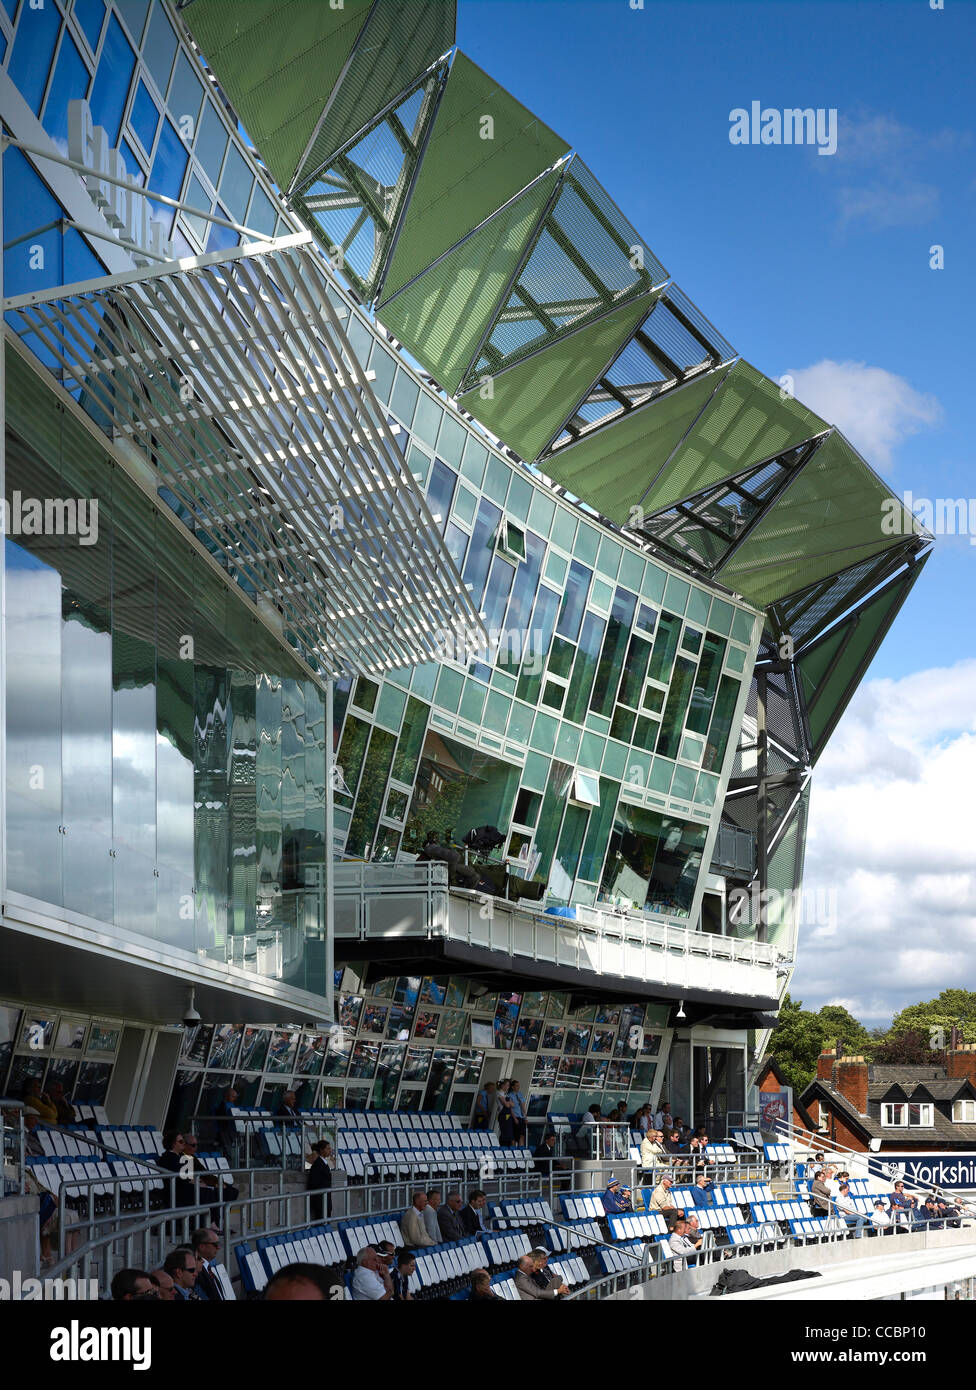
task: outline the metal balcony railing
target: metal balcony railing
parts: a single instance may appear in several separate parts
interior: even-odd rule
[[[440,863],[381,865],[362,862],[336,865],[336,939],[364,941],[403,936],[451,939],[504,954],[651,984],[759,995],[775,995],[777,948],[772,944],[696,931],[656,915],[577,905],[574,919],[547,914],[539,905],[449,887],[446,866]],[[324,916],[324,887],[312,886],[305,892],[319,897],[319,910]]]

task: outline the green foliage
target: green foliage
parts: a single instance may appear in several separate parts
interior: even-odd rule
[[[794,1001],[786,993],[781,1009],[777,1026],[770,1040],[768,1054],[776,1063],[798,1096],[816,1075],[817,1060],[822,1050],[825,1038],[824,1025],[817,1014],[803,1009],[801,1001]]]
[[[952,1025],[961,1026],[965,1043],[976,1043],[976,992],[959,989],[946,989],[937,998],[908,1006],[895,1016],[890,1027],[868,1029],[842,1006],[828,1003],[816,1013],[802,1009],[802,1001],[793,1001],[789,994],[785,995],[778,1022],[767,1051],[799,1095],[816,1075],[817,1060],[822,1050],[840,1045],[846,1055],[863,1055],[872,1063],[907,1066],[941,1064],[944,1049],[950,1045]]]
[[[864,1053],[871,1043],[871,1036],[862,1024],[842,1006],[829,1004],[822,1007],[817,1015],[823,1027],[827,1047],[834,1046],[839,1042],[847,1055],[856,1055]]]

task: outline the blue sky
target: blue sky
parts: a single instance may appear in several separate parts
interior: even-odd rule
[[[872,414],[853,441],[896,490],[934,497],[969,495],[974,420],[971,357],[960,332],[966,308],[976,307],[976,267],[972,254],[976,178],[971,59],[976,46],[976,5],[950,0],[940,13],[923,0],[739,3],[647,2],[641,12],[622,0],[459,0],[458,42],[465,51],[580,152],[674,278],[742,354],[773,377],[826,361],[863,363],[900,377],[923,402],[888,391],[887,449],[874,448],[878,419]],[[877,659],[872,673],[897,676],[973,651],[970,634],[960,632],[954,595],[974,585],[976,547],[956,538],[943,543]],[[755,100],[769,107],[837,108],[841,136],[837,155],[821,156],[811,147],[732,146],[728,113]],[[945,246],[945,270],[929,269],[929,246]]]
[[[976,300],[973,255],[976,178],[972,56],[976,49],[976,4],[950,0],[940,12],[923,0],[655,3],[635,11],[623,0],[459,0],[458,42],[466,52],[580,152],[671,274],[742,355],[773,377],[795,372],[797,396],[842,429],[895,490],[929,498],[973,496],[973,357],[968,331]],[[958,537],[942,539],[814,773],[805,887],[835,893],[836,907],[827,921],[804,922],[792,992],[812,1008],[836,999],[873,1024],[954,982],[976,989],[976,798],[976,625],[972,620],[976,547]],[[823,157],[810,147],[731,145],[729,113],[756,100],[765,107],[838,109],[837,154]],[[944,247],[945,270],[929,268],[932,245]]]

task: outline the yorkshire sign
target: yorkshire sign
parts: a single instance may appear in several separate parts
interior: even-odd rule
[[[916,1152],[902,1154],[885,1152],[869,1156],[869,1170],[878,1176],[890,1180],[899,1177],[918,1188],[940,1187],[949,1190],[976,1190],[976,1153]]]
[[[164,238],[162,225],[152,219],[150,200],[140,191],[135,191],[139,186],[129,174],[120,150],[110,148],[108,135],[104,128],[94,125],[87,100],[79,99],[68,102],[68,128],[69,158],[93,171],[83,176],[89,196],[112,228],[128,242],[151,253],[148,257],[133,251],[133,258],[142,265],[152,260],[175,259],[174,247]],[[107,181],[105,175],[125,181],[132,189]]]

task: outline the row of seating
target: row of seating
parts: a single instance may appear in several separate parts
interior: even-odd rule
[[[165,1176],[148,1163],[129,1160],[82,1158],[69,1159],[56,1156],[28,1157],[25,1164],[34,1172],[39,1184],[56,1197],[63,1186],[68,1198],[114,1201],[114,1190],[118,1187],[124,1199],[137,1196],[141,1197],[146,1189],[152,1198],[168,1198],[169,1186]],[[205,1154],[199,1156],[204,1168],[209,1172],[229,1173],[230,1169],[226,1158],[222,1155]]]
[[[339,1147],[369,1151],[375,1148],[413,1152],[420,1150],[491,1149],[498,1147],[497,1137],[491,1132],[450,1130],[436,1131],[379,1131],[338,1127],[336,1131],[336,1143]]]
[[[717,1205],[750,1204],[772,1201],[774,1196],[766,1182],[736,1184],[714,1184],[711,1191]],[[694,1205],[693,1187],[674,1185],[670,1191],[678,1207],[689,1207]]]

